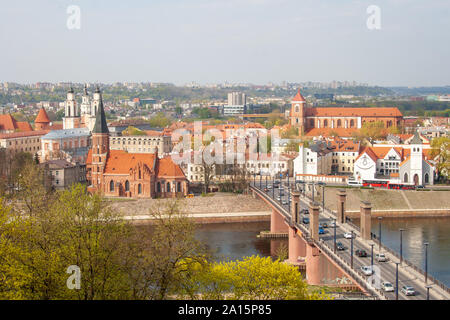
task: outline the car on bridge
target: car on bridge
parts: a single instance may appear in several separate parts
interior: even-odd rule
[[[309,220],[310,222],[309,218],[305,217],[304,216],[302,220],[303,224],[309,224]]]
[[[300,213],[305,214],[309,214],[309,210],[307,209],[302,209],[300,212]]]
[[[415,291],[413,287],[411,286],[404,285],[401,290],[401,292],[405,294],[407,296],[411,296],[415,295]]]
[[[321,224],[318,225],[321,226],[324,228],[328,228],[328,224],[325,222]]]
[[[282,205],[288,205],[289,204],[288,200],[284,199],[283,201],[282,199]]]
[[[344,238],[349,239],[353,238],[356,236],[351,232],[347,232],[345,233],[344,234]]]
[[[384,282],[382,282],[381,286],[384,291],[387,292],[392,292],[394,291],[394,287],[390,282],[386,281]]]
[[[265,193],[269,192],[269,189],[268,188],[264,188],[264,192],[267,192]]]
[[[357,249],[355,252],[355,254],[359,257],[367,257],[367,253],[366,251],[361,249]]]
[[[281,196],[276,196],[276,200],[279,201],[281,201]]]
[[[364,275],[369,276],[373,274],[374,272],[373,268],[371,267],[373,266],[362,266],[361,269],[364,274]]]
[[[323,228],[319,227],[319,233],[318,231],[319,235],[321,234],[325,234],[325,230]]]
[[[387,262],[388,260],[388,259],[385,255],[384,253],[379,253],[381,254],[376,254],[376,260],[379,262]]]
[[[346,250],[346,248],[341,242],[337,242],[336,245],[337,250],[341,251]]]

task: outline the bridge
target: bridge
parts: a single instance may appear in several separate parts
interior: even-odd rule
[[[371,231],[371,204],[367,202],[361,202],[361,214],[360,227],[356,226],[347,219],[345,210],[346,192],[340,189],[337,193],[337,212],[326,209],[307,195],[306,188],[300,188],[298,184],[281,181],[278,187],[271,182],[254,179],[250,184],[250,189],[254,197],[258,197],[264,201],[272,208],[270,232],[275,233],[288,233],[288,245],[289,253],[288,262],[294,265],[306,267],[306,279],[309,285],[324,285],[336,283],[336,279],[348,279],[355,285],[367,296],[382,300],[411,299],[420,300],[431,299],[435,300],[450,299],[450,289],[427,273],[400,256],[396,252],[386,247],[379,241],[374,240]],[[404,286],[414,287],[415,295],[407,296],[400,290]],[[380,285],[384,282],[389,282],[394,287],[394,291],[388,292],[384,291]],[[364,274],[362,266],[372,268],[375,274]],[[381,253],[386,256],[387,261],[379,262],[376,256]],[[358,250],[363,250],[367,253],[366,257],[359,256],[354,253]]]

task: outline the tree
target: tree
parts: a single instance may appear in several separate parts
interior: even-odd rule
[[[191,267],[184,273],[185,277],[178,287],[179,293],[182,297],[188,297],[191,299],[217,299],[221,300],[226,299],[249,300],[286,300],[290,299],[309,300],[329,299],[324,293],[316,293],[310,292],[308,285],[302,278],[302,276],[295,267],[278,260],[274,261],[269,257],[251,256],[239,261],[218,262],[210,263],[206,261],[190,264]]]
[[[431,156],[433,159],[437,159],[437,168],[440,176],[444,177],[447,181],[450,177],[450,138],[446,137],[441,137],[439,138],[434,138],[431,142]]]

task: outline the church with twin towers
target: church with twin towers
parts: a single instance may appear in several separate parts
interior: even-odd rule
[[[101,99],[101,91],[97,85],[93,95],[92,101],[90,96],[86,85],[85,84],[80,106],[76,100],[76,96],[72,87],[71,87],[67,93],[67,98],[65,102],[65,115],[63,119],[63,129],[88,128],[92,133],[95,123],[96,117],[98,112]]]

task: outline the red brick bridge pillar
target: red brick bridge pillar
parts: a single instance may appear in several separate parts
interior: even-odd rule
[[[306,244],[301,235],[295,226],[296,221],[297,223],[299,208],[300,210],[300,203],[299,199],[300,197],[300,193],[296,191],[291,191],[291,218],[294,226],[289,227],[288,238],[289,236],[289,257],[288,261],[293,264],[299,263],[299,258],[303,259],[306,255]]]

